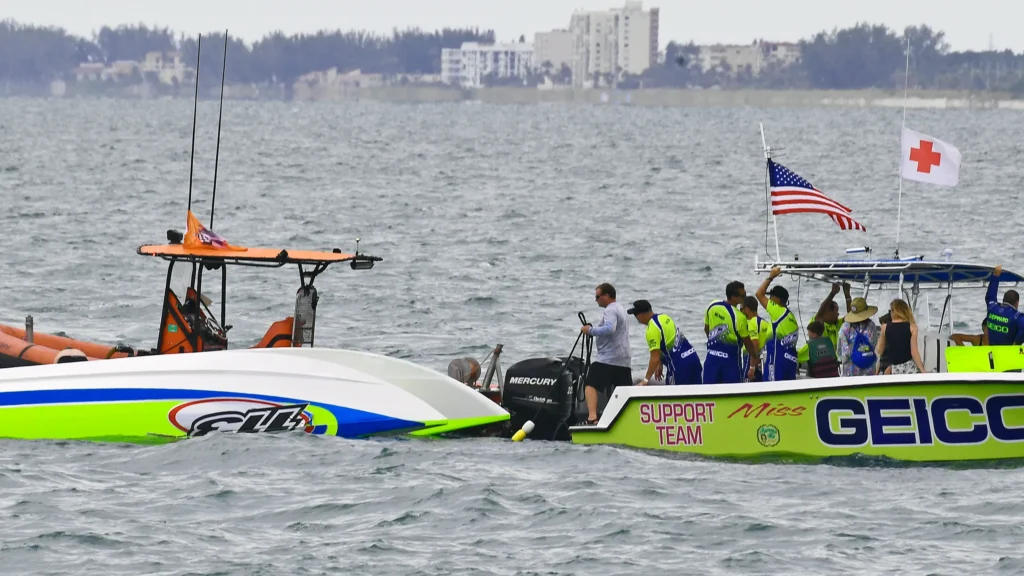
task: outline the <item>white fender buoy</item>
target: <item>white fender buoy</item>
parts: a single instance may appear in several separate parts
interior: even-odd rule
[[[512,442],[517,442],[521,441],[529,434],[533,431],[534,427],[534,423],[531,421],[527,421],[520,430],[515,433],[512,437]]]

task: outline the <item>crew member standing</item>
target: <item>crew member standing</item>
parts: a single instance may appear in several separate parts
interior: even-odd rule
[[[757,350],[756,362],[751,363],[751,357],[749,353],[744,352],[744,373],[749,375],[752,365],[755,371],[752,377],[748,376],[748,381],[763,381],[763,363],[762,352],[766,343],[770,340],[771,332],[771,324],[758,315],[758,303],[756,298],[752,296],[746,296],[742,305],[741,311],[748,320],[748,332]]]
[[[766,344],[765,375],[766,381],[774,381],[795,380],[797,375],[798,361],[797,342],[799,334],[799,326],[797,320],[788,308],[788,292],[783,286],[775,286],[769,294],[768,287],[772,281],[782,273],[780,267],[773,267],[769,275],[758,288],[755,296],[767,312],[772,324],[772,333],[770,341]]]
[[[592,425],[598,422],[598,390],[603,391],[608,398],[617,386],[632,386],[630,347],[628,337],[629,329],[625,310],[616,300],[616,290],[610,283],[603,283],[595,289],[595,300],[604,310],[603,316],[597,326],[586,325],[581,327],[581,331],[596,338],[596,359],[590,366],[585,387],[585,397],[588,409],[588,419],[587,424]]]
[[[1002,270],[1001,264],[995,268],[986,293],[987,318],[986,323],[989,345],[994,346],[1020,344],[1024,339],[1024,319],[1018,311],[1019,295],[1015,290],[1006,290],[1002,302],[997,301],[999,280]]]
[[[745,347],[748,353],[753,357],[757,357],[758,351],[750,340],[746,318],[738,311],[737,306],[742,303],[746,295],[744,284],[738,281],[732,281],[726,287],[726,300],[712,302],[706,311],[704,329],[707,336],[707,355],[704,362],[703,377],[703,384],[728,383],[739,383],[743,381],[741,347]],[[746,377],[753,378],[754,370],[751,366]]]
[[[663,379],[667,385],[686,384],[700,384],[702,380],[702,366],[696,351],[681,332],[677,330],[671,318],[665,314],[654,314],[651,305],[646,299],[633,302],[633,307],[627,310],[627,314],[634,315],[639,324],[646,325],[645,337],[650,353],[649,364],[644,378],[639,385],[647,385],[650,379],[655,376],[659,379]]]

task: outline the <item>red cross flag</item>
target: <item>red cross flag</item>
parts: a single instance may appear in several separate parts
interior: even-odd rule
[[[900,168],[900,176],[904,179],[952,187],[958,183],[961,160],[961,154],[955,146],[927,135],[903,127],[901,142],[902,154]]]

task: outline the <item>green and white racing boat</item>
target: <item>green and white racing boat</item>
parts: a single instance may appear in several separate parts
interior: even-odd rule
[[[1024,459],[1024,346],[954,346],[952,339],[952,297],[955,289],[980,289],[979,303],[994,268],[981,265],[924,260],[918,257],[892,260],[847,260],[827,262],[757,262],[754,269],[762,274],[776,266],[800,284],[807,280],[847,283],[868,293],[893,291],[913,306],[920,327],[919,348],[928,373],[816,379],[802,378],[793,381],[685,386],[621,387],[614,391],[597,425],[570,427],[570,434],[575,444],[609,444],[731,458],[769,458],[818,459],[859,454],[922,462]],[[937,292],[942,294],[939,322],[932,324],[932,307],[927,295]],[[1018,286],[1024,279],[1020,275],[1003,270],[1000,286]],[[980,318],[971,318],[966,325],[978,326]]]

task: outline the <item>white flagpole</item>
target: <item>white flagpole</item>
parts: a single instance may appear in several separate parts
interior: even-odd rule
[[[905,78],[905,90],[903,106],[903,116],[901,132],[901,145],[900,143],[901,155],[900,166],[902,166],[902,136],[906,123],[906,117],[909,77],[910,51],[910,36],[908,33],[907,38],[906,63]],[[897,219],[896,246],[895,257],[899,260],[900,231],[901,215],[902,195],[903,181],[900,167],[898,166],[899,174],[898,211]]]
[[[779,244],[777,224],[777,220],[773,210],[772,212],[772,218],[776,251],[776,262],[780,262],[781,258]],[[762,122],[760,126],[764,156],[766,164],[766,174],[768,170],[768,161],[770,158],[770,149],[766,143],[766,140]],[[770,174],[767,174],[766,183],[766,197],[768,200],[768,208],[771,212],[770,193]]]

